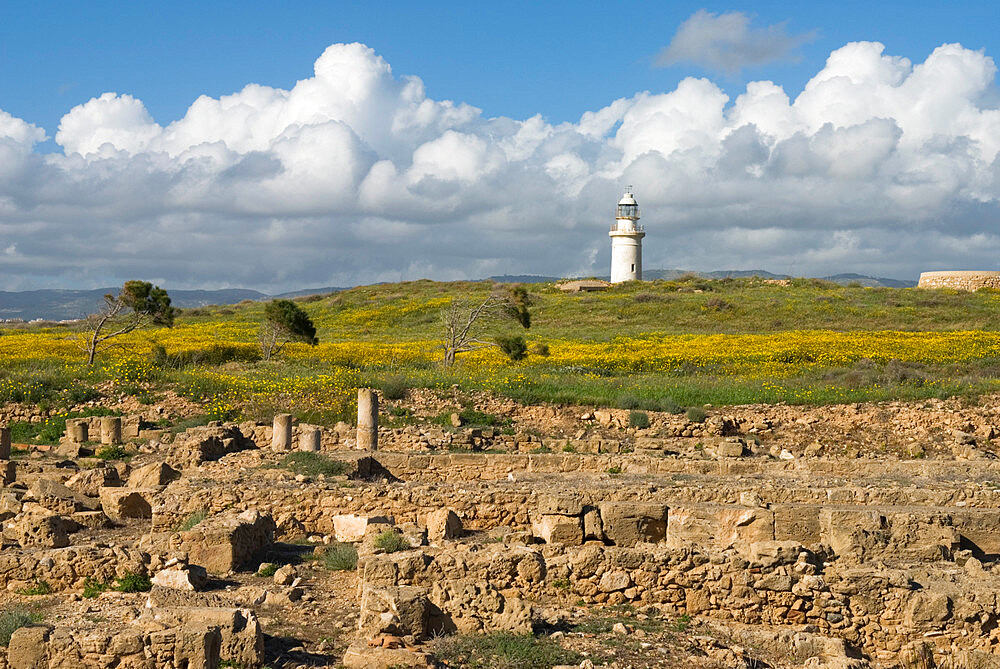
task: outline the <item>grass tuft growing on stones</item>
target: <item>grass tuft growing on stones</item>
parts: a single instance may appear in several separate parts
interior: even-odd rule
[[[0,613],[0,646],[5,647],[9,645],[12,634],[19,628],[29,626],[39,622],[42,618],[41,614],[31,612],[21,609],[10,609]]]
[[[119,445],[108,445],[96,450],[95,457],[104,460],[117,460],[124,459],[130,456],[130,454],[126,449]]]
[[[375,539],[374,544],[376,548],[381,550],[386,553],[392,553],[410,549],[411,547],[408,541],[400,534],[394,531],[388,530],[378,535]]]
[[[23,590],[22,589],[22,594],[28,596],[38,596],[50,594],[52,591],[50,584],[44,580],[36,580],[34,585]]]
[[[308,452],[294,452],[287,455],[274,466],[289,470],[296,474],[311,476],[316,476],[321,474],[329,476],[336,476],[345,474],[349,470],[349,465],[341,461],[332,459],[322,453]]]
[[[580,654],[563,648],[550,639],[502,632],[483,635],[470,634],[442,637],[432,642],[433,651],[438,658],[448,666],[460,666],[472,669],[548,669],[555,665],[577,664],[584,658]]]
[[[320,563],[327,569],[333,571],[350,571],[357,568],[358,558],[357,548],[354,545],[346,543],[333,543],[329,545],[317,547],[315,551],[320,560]]]
[[[208,517],[208,512],[204,509],[200,509],[191,514],[181,523],[177,526],[176,531],[181,532],[188,531],[192,529],[203,521]]]

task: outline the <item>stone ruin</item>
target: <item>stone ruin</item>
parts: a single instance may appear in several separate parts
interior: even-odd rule
[[[283,413],[269,423],[215,424],[146,440],[129,462],[100,462],[86,455],[91,428],[111,443],[138,437],[140,421],[127,418],[69,423],[63,445],[11,459],[10,430],[0,429],[0,507],[5,551],[0,552],[0,590],[10,606],[49,596],[60,613],[14,631],[0,667],[261,667],[279,657],[299,658],[284,666],[433,666],[433,640],[443,635],[573,629],[573,621],[588,611],[628,610],[728,631],[716,637],[691,637],[701,654],[746,666],[829,667],[1000,666],[1000,463],[993,443],[1000,435],[1000,409],[937,402],[824,408],[754,407],[713,410],[703,423],[668,414],[651,414],[649,429],[628,428],[627,411],[550,407],[509,408],[514,428],[379,426],[379,398],[372,392],[356,428],[300,425]],[[295,474],[277,466],[293,449],[347,462],[345,475]],[[346,543],[358,550],[357,571],[329,572],[321,567],[324,552]],[[277,620],[327,630],[294,648],[282,648]],[[106,586],[134,577],[150,579],[149,593],[114,592]],[[781,663],[751,648],[784,648]],[[379,543],[388,533],[403,549],[387,553]],[[302,541],[316,560],[302,561]],[[323,645],[334,629],[340,645]]]

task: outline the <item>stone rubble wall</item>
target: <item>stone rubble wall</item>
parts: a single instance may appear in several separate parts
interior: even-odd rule
[[[921,273],[918,283],[918,288],[935,289],[946,288],[967,291],[975,291],[981,288],[991,288],[1000,289],[1000,272],[986,271],[936,271]]]

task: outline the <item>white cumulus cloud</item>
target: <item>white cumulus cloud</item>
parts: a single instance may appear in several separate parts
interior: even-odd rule
[[[819,275],[846,271],[910,278],[922,270],[953,268],[997,269],[1000,246],[1000,113],[990,103],[996,70],[992,57],[956,44],[941,45],[919,63],[887,54],[879,43],[857,42],[836,50],[796,97],[772,81],[752,81],[733,99],[709,79],[687,78],[670,91],[640,92],[582,113],[577,123],[550,124],[542,118],[488,118],[470,104],[430,99],[419,77],[395,75],[387,62],[363,44],[333,44],[317,59],[313,74],[287,90],[252,84],[222,98],[199,97],[180,120],[161,126],[129,93],[108,93],[68,110],[54,136],[63,153],[42,154],[32,147],[46,138],[43,130],[0,110],[0,238],[5,252],[0,267],[0,289],[110,284],[137,277],[155,279],[169,287],[247,286],[267,290],[417,278],[466,278],[506,272],[556,275],[608,273],[607,228],[622,186],[633,183],[644,214],[647,268],[755,269]]]

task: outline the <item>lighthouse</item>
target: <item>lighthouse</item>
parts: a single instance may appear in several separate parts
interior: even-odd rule
[[[641,280],[642,265],[641,242],[645,234],[642,227],[637,223],[640,217],[639,208],[632,192],[632,186],[629,185],[617,206],[616,222],[612,225],[609,234],[612,244],[611,283],[617,283],[633,280]]]

